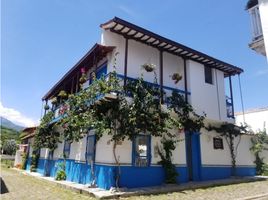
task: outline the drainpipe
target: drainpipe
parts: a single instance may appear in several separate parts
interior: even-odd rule
[[[164,101],[163,96],[163,51],[161,50],[159,50],[160,55],[159,58],[160,72],[160,85],[161,99],[161,104],[165,103],[164,102],[163,99]]]
[[[126,86],[127,75],[127,71],[128,57],[128,39],[129,38],[125,37],[125,52],[124,67],[124,86]]]
[[[232,83],[231,75],[229,75],[229,79],[230,93],[231,97],[232,111],[232,118],[234,118],[234,110],[233,97]]]
[[[184,72],[184,80],[185,90],[184,88],[185,92],[185,100],[187,104],[188,102],[188,93],[187,78],[187,73],[186,60],[187,59],[183,58]]]

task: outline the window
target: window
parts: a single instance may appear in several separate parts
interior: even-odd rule
[[[71,143],[70,142],[65,140],[64,145],[63,154],[64,158],[67,158],[68,159],[70,155]]]
[[[86,151],[85,156],[86,162],[90,164],[92,162],[95,160],[95,135],[88,135],[87,138]]]
[[[221,138],[215,138],[214,136],[213,141],[214,150],[215,149],[224,149],[223,144],[223,139]]]
[[[211,67],[205,66],[204,68],[205,78],[205,82],[209,84],[213,84],[213,80],[212,69]]]
[[[107,74],[107,63],[104,64],[100,67],[97,69],[96,74],[96,78],[99,79],[103,76]]]
[[[140,135],[135,138],[133,150],[134,150],[133,154],[134,154],[133,164],[136,166],[141,167],[149,166],[150,162],[150,144],[151,146],[150,140],[150,136],[146,135]]]

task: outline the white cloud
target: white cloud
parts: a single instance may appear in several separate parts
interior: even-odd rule
[[[256,74],[258,76],[267,75],[268,73],[268,68],[266,69],[262,69],[257,71]]]
[[[0,116],[1,116],[15,123],[16,124],[26,127],[29,127],[37,125],[39,123],[38,120],[34,120],[30,118],[25,116],[18,111],[12,108],[7,108],[2,105],[2,102],[0,102]]]
[[[119,5],[118,8],[122,11],[129,15],[130,16],[134,17],[138,15],[134,12],[134,11],[123,5]]]

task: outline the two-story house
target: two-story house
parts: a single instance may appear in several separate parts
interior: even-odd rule
[[[63,76],[42,99],[47,103],[63,89],[71,94],[78,92],[82,68],[86,71],[88,79],[84,87],[91,86],[91,73],[95,72],[97,78],[113,71],[114,60],[116,56],[116,72],[121,79],[138,78],[142,74],[141,67],[144,63],[152,63],[156,66],[155,71],[158,77],[160,87],[169,95],[175,90],[185,95],[185,99],[202,115],[203,111],[207,114],[206,123],[234,122],[234,116],[232,88],[232,77],[244,71],[240,68],[212,57],[123,20],[116,17],[101,25],[102,32],[100,44],[95,44],[83,58]],[[87,184],[94,180],[98,187],[108,189],[115,186],[115,179],[116,163],[113,156],[113,145],[108,135],[103,135],[97,143],[94,149],[94,130],[91,130],[85,137],[78,142],[69,143],[65,142],[59,144],[52,156],[47,149],[41,149],[40,157],[37,172],[54,177],[57,170],[57,162],[62,159],[63,152],[67,156],[66,165],[67,180]],[[231,176],[231,160],[228,145],[224,138],[216,132],[202,129],[200,133],[188,135],[177,130],[171,130],[181,139],[173,153],[173,161],[179,174],[177,178],[178,182],[198,181],[216,179],[227,178]],[[119,157],[121,174],[119,183],[121,187],[131,188],[138,187],[160,185],[164,182],[164,170],[158,163],[160,159],[156,147],[160,142],[161,138],[151,137],[141,137],[131,141],[127,140],[119,144],[116,151]],[[235,144],[240,143],[237,150],[237,175],[255,175],[254,158],[250,151],[250,136],[244,135],[239,139],[235,139]],[[175,84],[170,77],[173,73],[179,73],[183,76],[179,84]],[[135,150],[142,150],[144,163],[135,162],[138,156]],[[55,112],[54,123],[59,119],[60,105],[52,107]],[[144,73],[144,79],[149,82],[154,82],[154,77],[152,73]],[[226,98],[225,90],[229,93],[229,98]]]

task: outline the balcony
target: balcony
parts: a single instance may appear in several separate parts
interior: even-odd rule
[[[101,93],[97,94],[96,93],[96,98],[93,99],[89,99],[88,104],[88,106],[95,104],[100,104],[104,101],[110,101],[116,98],[116,93],[121,91],[117,91],[108,93],[104,94]],[[68,101],[67,99],[64,103],[62,102],[58,105],[53,107],[52,111],[54,112],[54,117],[51,123],[54,123],[61,119],[69,108],[68,105]],[[170,97],[171,96],[173,91],[175,91],[185,96],[186,94],[190,96],[190,92],[187,92],[187,93],[183,90],[166,86],[163,86],[163,102],[168,105],[168,97]],[[120,74],[116,74],[117,78],[121,81],[119,83],[122,87],[123,85],[125,76]],[[145,81],[145,83],[151,87],[158,88],[159,90],[160,86],[159,84],[158,84]],[[137,80],[137,79],[130,77],[126,77],[127,81],[133,81]],[[104,78],[108,81],[111,74],[111,73],[104,75]],[[85,87],[82,88],[84,89],[94,86],[94,82]],[[131,97],[131,94],[127,94],[125,95]]]
[[[249,11],[251,22],[252,36],[252,40],[250,44],[249,45],[250,48],[258,53],[263,54],[261,55],[266,55],[265,50],[263,35],[261,21],[259,12],[259,8],[258,4],[254,6],[250,8],[249,8],[248,12]]]

